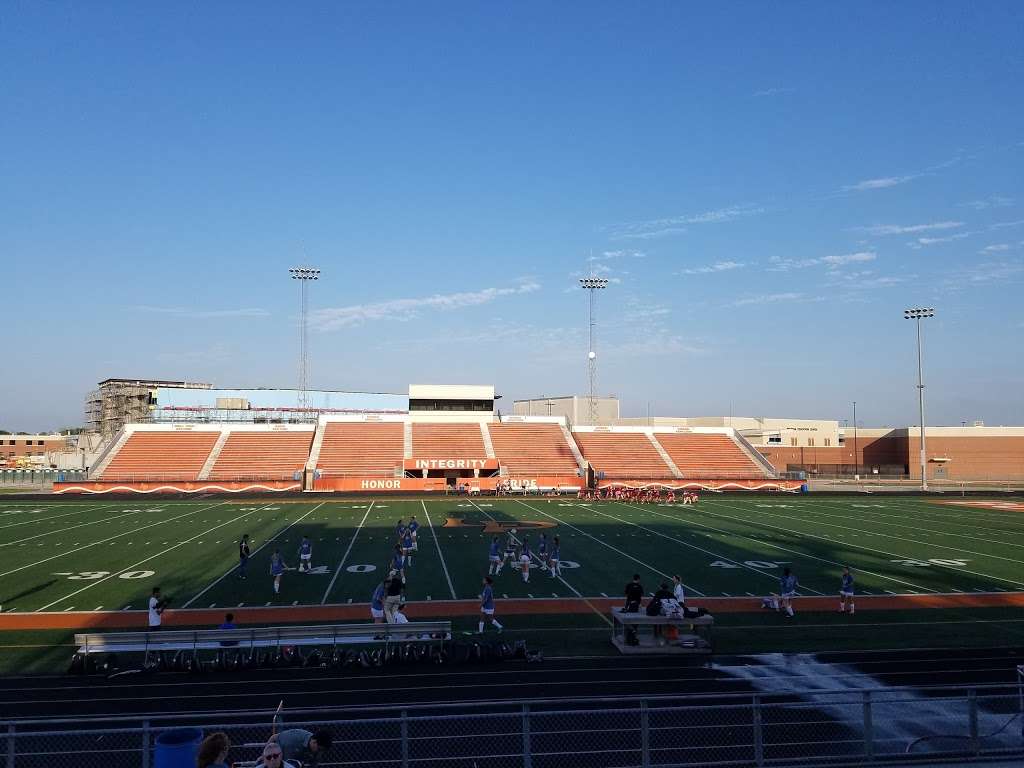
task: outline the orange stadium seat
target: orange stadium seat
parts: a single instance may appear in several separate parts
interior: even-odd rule
[[[517,476],[531,475],[544,476],[575,476],[579,468],[573,453],[559,425],[542,423],[521,423],[507,422],[489,424],[488,427],[496,456],[503,467],[508,467],[510,474]]]
[[[413,458],[437,457],[441,458],[486,457],[486,452],[479,424],[429,424],[417,423],[412,425],[413,449]]]
[[[326,425],[317,468],[323,472],[332,474],[391,475],[396,467],[401,467],[404,459],[404,424],[400,422],[330,422]]]
[[[766,471],[749,457],[731,437],[722,434],[680,433],[656,433],[655,436],[684,476],[749,477],[766,477]]]
[[[296,471],[301,471],[307,462],[314,433],[310,431],[236,431],[230,433],[209,475],[210,479],[230,480],[235,478],[254,479],[291,479]]]
[[[155,479],[196,480],[220,435],[220,431],[135,431],[128,439],[98,478],[105,480],[134,480]]]
[[[671,469],[664,461],[646,434],[621,432],[575,432],[574,437],[584,456],[597,471],[603,471],[607,479],[668,479],[674,477]]]

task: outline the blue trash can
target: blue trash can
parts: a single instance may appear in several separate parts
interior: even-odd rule
[[[198,748],[203,738],[203,732],[199,728],[191,727],[184,727],[166,731],[158,735],[155,741],[155,751],[154,768],[195,768],[197,758]]]

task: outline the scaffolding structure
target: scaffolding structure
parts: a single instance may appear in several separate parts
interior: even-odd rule
[[[108,379],[98,383],[97,389],[90,391],[86,397],[85,406],[85,420],[88,431],[98,433],[103,440],[113,437],[125,424],[147,422],[155,405],[156,388],[186,388],[213,389],[213,384],[178,381],[170,381],[131,379]]]

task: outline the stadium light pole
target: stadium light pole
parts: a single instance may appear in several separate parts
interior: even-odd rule
[[[855,470],[855,477],[859,477],[859,462],[858,451],[857,428],[856,405],[856,401],[853,401],[853,416],[854,438],[854,448]]]
[[[934,317],[935,313],[934,308],[912,308],[904,310],[904,319],[915,319],[917,323],[918,377],[920,437],[920,447],[921,487],[922,491],[928,491],[926,455],[926,442],[924,412],[924,392],[922,354],[922,340],[921,319]]]
[[[297,267],[288,269],[292,279],[299,282],[300,290],[299,368],[298,407],[303,410],[308,409],[308,383],[309,371],[308,348],[308,284],[319,279],[321,270],[313,267]]]
[[[598,416],[598,409],[595,394],[597,371],[597,356],[594,346],[595,315],[594,311],[595,295],[596,291],[607,288],[609,283],[608,279],[591,276],[579,280],[580,286],[589,292],[589,341],[588,362],[589,384],[589,420],[592,425],[596,424]]]

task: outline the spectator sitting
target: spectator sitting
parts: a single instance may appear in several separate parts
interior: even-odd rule
[[[627,583],[625,587],[625,596],[626,602],[623,611],[633,613],[639,612],[644,593],[639,574],[634,574],[631,582]]]
[[[333,740],[329,731],[321,729],[314,733],[303,729],[289,729],[273,736],[264,752],[271,748],[275,742],[279,745],[285,761],[297,760],[301,762],[303,766],[315,765],[324,752],[330,748]],[[268,765],[267,768],[281,768],[275,765]]]
[[[223,622],[218,628],[220,630],[233,630],[237,628],[234,622],[234,617],[233,613],[226,613]],[[220,645],[224,647],[230,647],[239,645],[237,640],[221,640]]]
[[[227,768],[227,757],[230,747],[230,740],[224,732],[215,732],[204,738],[198,749],[197,758],[197,768]]]

